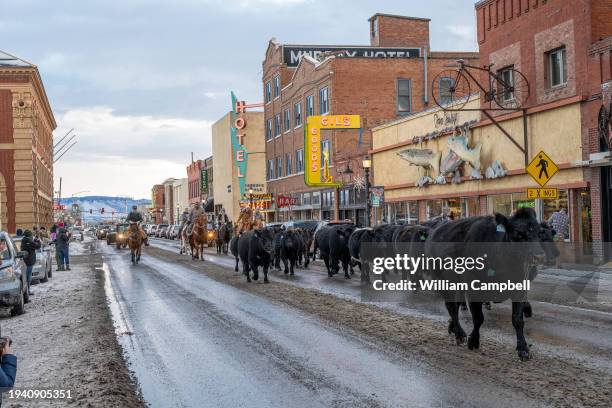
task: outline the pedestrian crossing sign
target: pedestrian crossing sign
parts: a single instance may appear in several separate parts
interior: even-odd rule
[[[559,168],[554,162],[544,151],[540,151],[532,160],[526,168],[526,172],[543,188],[551,178],[558,172]]]

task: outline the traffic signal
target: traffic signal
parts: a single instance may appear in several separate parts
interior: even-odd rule
[[[103,214],[104,214],[104,210],[105,212],[104,208],[101,208],[100,213]]]
[[[91,209],[89,210],[90,214],[93,214],[93,209]]]

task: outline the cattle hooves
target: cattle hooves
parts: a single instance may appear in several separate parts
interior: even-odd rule
[[[449,320],[448,327],[448,332],[449,334],[453,334],[455,333],[454,326],[454,325],[451,320]]]
[[[531,354],[529,350],[518,350],[518,355],[520,360],[523,361],[527,361],[531,359]]]
[[[468,339],[468,349],[471,350],[479,349],[479,339],[477,339],[473,337],[470,336]]]
[[[286,270],[285,269],[284,274],[287,274],[290,273]]]
[[[269,282],[268,278],[264,278],[264,283],[267,283],[265,284],[269,283]]]
[[[532,309],[532,308],[529,302],[525,302],[523,311],[524,315],[524,317],[529,318],[531,318],[533,314]]]
[[[350,275],[346,274],[345,275],[345,279],[351,279]]]
[[[466,337],[464,336],[456,336],[456,343],[457,345],[461,345],[465,344],[466,340]]]

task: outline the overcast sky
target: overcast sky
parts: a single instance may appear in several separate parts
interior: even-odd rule
[[[185,169],[192,150],[198,159],[211,154],[210,126],[230,109],[229,90],[248,102],[261,101],[261,64],[269,38],[276,37],[281,43],[363,45],[369,44],[368,17],[378,12],[430,18],[431,44],[434,51],[457,50],[476,51],[474,0],[384,0],[120,0],[0,0],[0,50],[11,53],[38,65],[58,124],[55,136],[60,137],[73,127],[79,143],[55,167],[56,190],[60,175],[63,179],[63,197],[85,190],[83,194],[124,195],[149,199],[151,186],[169,177],[186,177]]]

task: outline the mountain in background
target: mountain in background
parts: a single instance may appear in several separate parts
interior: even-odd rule
[[[81,197],[63,198],[60,203],[66,206],[69,211],[73,204],[77,204],[80,208],[84,222],[91,221],[98,222],[104,220],[111,220],[113,210],[115,219],[125,217],[133,205],[150,205],[152,200],[144,199],[135,199],[122,197],[104,196],[85,196]],[[99,211],[104,207],[104,215]],[[92,214],[89,213],[92,209]]]

